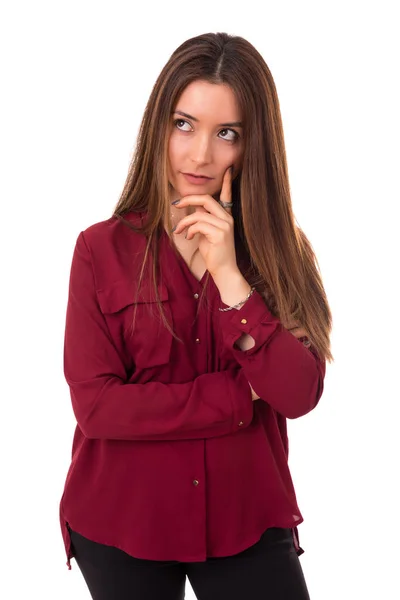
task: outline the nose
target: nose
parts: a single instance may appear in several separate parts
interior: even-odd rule
[[[212,153],[211,142],[207,135],[201,135],[197,134],[199,135],[193,137],[190,151],[191,155],[191,159],[193,163],[200,165],[210,163],[212,159]]]

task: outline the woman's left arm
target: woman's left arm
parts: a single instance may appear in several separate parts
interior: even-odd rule
[[[282,324],[279,319],[273,316],[261,295],[256,290],[241,308],[220,313],[220,325],[224,345],[229,348],[242,368],[252,388],[258,396],[287,418],[294,419],[306,414],[316,407],[323,392],[326,362],[319,357],[312,346],[307,347],[288,330]],[[213,279],[219,290],[222,303],[231,306],[239,302],[247,296],[250,287],[240,272],[232,272]]]
[[[317,404],[322,394],[325,371],[325,360],[321,361],[311,347],[307,348],[272,315],[262,297],[255,291],[240,308],[219,313],[223,340],[225,345],[229,347],[237,361],[241,365],[251,387],[258,396],[287,418],[295,419],[310,412]],[[219,291],[222,303],[232,306],[246,298],[251,288],[237,266],[234,236],[234,223],[231,210],[232,201],[230,169],[226,169],[224,177],[219,202],[210,195],[189,195],[173,202],[176,207],[195,206],[195,212],[182,218],[174,230],[175,235],[180,235],[185,228],[188,241],[199,233],[199,251]]]

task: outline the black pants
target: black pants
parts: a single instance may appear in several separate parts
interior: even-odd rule
[[[227,557],[209,558],[204,562],[187,563],[175,561],[155,561],[135,558],[116,548],[91,541],[70,529],[71,539],[76,561],[94,600],[183,600],[185,596],[185,582],[187,576],[198,600],[310,600],[300,562],[295,550],[290,529],[271,528],[266,531],[258,542],[249,548],[235,555]]]

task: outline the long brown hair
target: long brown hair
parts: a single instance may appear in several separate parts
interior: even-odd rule
[[[139,131],[137,142],[124,187],[113,214],[147,239],[140,278],[141,282],[148,257],[152,255],[152,277],[157,301],[163,321],[174,335],[163,313],[157,290],[158,272],[158,242],[165,222],[172,229],[170,214],[170,186],[167,173],[167,156],[172,113],[180,96],[188,84],[196,80],[228,85],[235,93],[243,121],[244,153],[241,171],[232,183],[233,214],[235,225],[235,244],[239,267],[248,282],[262,294],[271,311],[288,329],[295,320],[307,331],[308,337],[319,356],[331,362],[330,334],[332,327],[332,317],[317,260],[311,244],[296,222],[292,207],[282,121],[276,88],[270,70],[259,52],[244,38],[223,33],[207,33],[187,40],[174,51],[158,77],[148,100]],[[136,229],[122,217],[130,211],[147,213],[145,221]]]

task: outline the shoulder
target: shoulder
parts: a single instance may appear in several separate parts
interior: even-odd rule
[[[140,227],[143,219],[143,213],[139,213],[129,212],[122,216],[115,215],[105,220],[94,223],[89,226],[81,232],[86,242],[89,246],[96,245],[99,241],[103,242],[107,240],[114,241],[121,237],[125,237],[128,232],[136,233],[136,235],[140,235],[140,232],[135,232],[131,225],[135,228]]]
[[[108,219],[91,224],[79,234],[83,239],[91,254],[95,257],[100,255],[102,257],[108,253],[137,251],[146,246],[146,240],[144,235],[139,231],[144,217],[144,213],[139,213],[129,212],[122,216],[114,215]]]
[[[130,212],[121,217],[114,215],[108,219],[91,224],[79,234],[78,241],[83,241],[90,256],[97,286],[101,288],[108,285],[113,281],[122,280],[136,271],[135,266],[139,267],[143,260],[143,255],[146,245],[146,237],[135,228],[140,228],[143,218],[143,213],[136,213]]]

